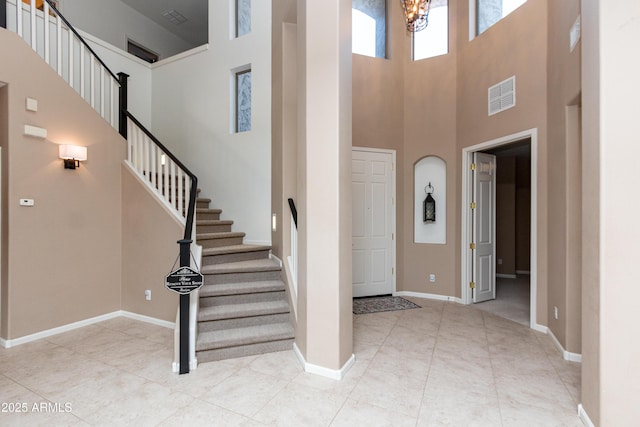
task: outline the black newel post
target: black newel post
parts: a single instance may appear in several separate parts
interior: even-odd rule
[[[128,80],[129,75],[125,73],[121,72],[118,75],[120,88],[119,89],[119,132],[123,138],[127,139],[127,111],[128,107],[127,92]]]
[[[1,28],[5,28],[7,27],[6,18],[7,15],[6,10],[6,1],[0,1],[0,26]]]
[[[180,363],[179,374],[187,374],[190,372],[189,349],[189,326],[190,294],[180,294]],[[180,267],[190,267],[190,246],[192,240],[181,239],[177,242],[180,246]]]

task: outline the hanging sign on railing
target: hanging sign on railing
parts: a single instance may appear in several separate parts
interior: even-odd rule
[[[187,295],[201,287],[204,282],[204,276],[194,269],[190,267],[181,267],[166,276],[165,283],[166,288],[182,295]]]

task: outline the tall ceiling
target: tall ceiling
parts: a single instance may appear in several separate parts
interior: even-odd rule
[[[120,0],[163,27],[172,33],[196,46],[206,43],[208,40],[208,0]],[[174,24],[162,15],[169,10],[175,10],[185,17],[188,21],[178,24]]]

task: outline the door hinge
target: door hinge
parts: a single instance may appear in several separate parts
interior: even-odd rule
[[[476,286],[475,281],[474,283],[473,281],[469,283],[469,285],[471,289],[475,289]]]
[[[392,240],[394,240],[394,234],[393,232],[391,238],[392,236]]]
[[[394,275],[395,268],[393,266],[392,269],[392,275]]]
[[[473,171],[477,170],[476,169],[476,165],[477,164],[473,163],[470,165],[470,169]]]
[[[395,163],[391,163],[392,169],[390,170],[395,171]]]
[[[470,205],[470,209],[476,209],[476,204],[475,202],[471,202]]]
[[[391,197],[391,205],[394,205],[394,199],[395,198]]]
[[[476,244],[474,243],[470,243],[469,247],[470,247],[471,250],[475,250],[476,248]]]

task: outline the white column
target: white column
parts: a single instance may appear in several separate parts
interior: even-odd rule
[[[352,337],[351,214],[351,0],[298,0],[298,74],[299,112],[298,197],[300,202],[299,213],[299,307],[296,343],[308,371],[335,378],[341,378],[353,362]]]

